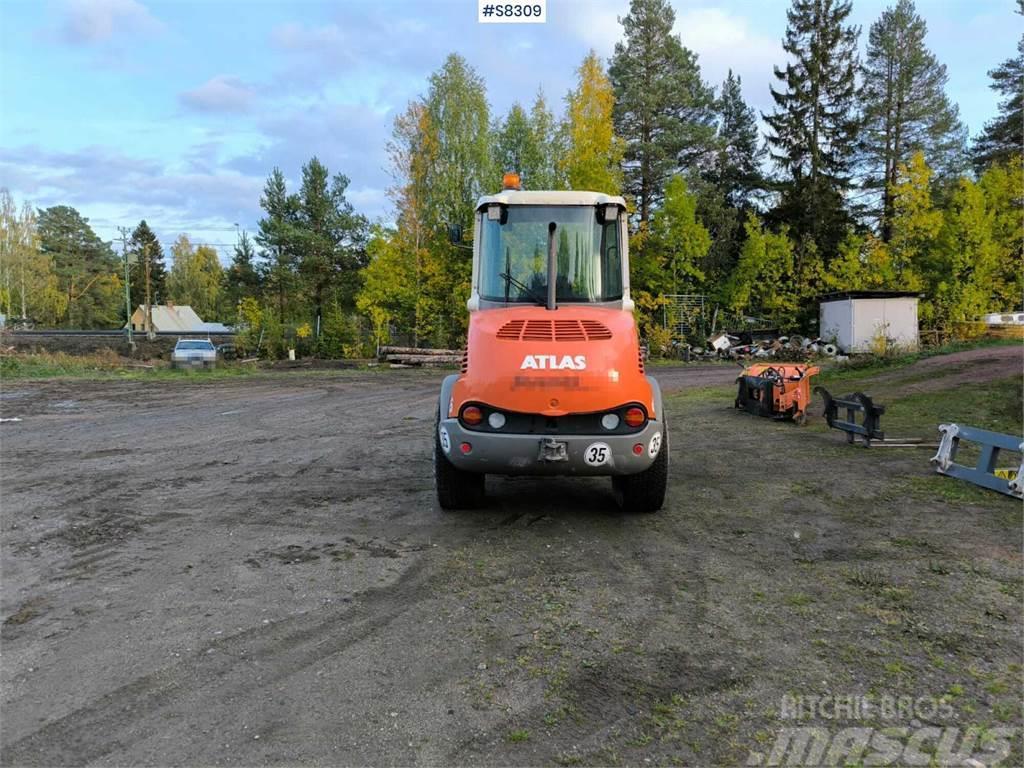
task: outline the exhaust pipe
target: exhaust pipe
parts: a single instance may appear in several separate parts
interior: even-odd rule
[[[556,225],[555,222],[550,222],[548,228],[548,251],[547,274],[547,300],[546,307],[549,311],[557,309],[556,302],[557,259],[556,253],[555,240]]]

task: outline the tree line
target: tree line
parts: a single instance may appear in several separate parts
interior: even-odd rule
[[[945,335],[984,312],[1019,309],[1023,292],[1024,173],[1021,166],[1024,126],[1020,83],[1024,74],[1024,36],[1014,56],[990,72],[992,88],[1002,96],[998,111],[972,143],[946,88],[947,69],[926,46],[927,25],[910,0],[898,0],[869,27],[864,59],[858,54],[861,30],[849,23],[851,0],[791,0],[783,46],[789,61],[773,69],[772,110],[759,116],[743,99],[741,79],[731,71],[717,87],[704,80],[697,57],[673,34],[674,12],[666,0],[632,0],[610,61],[587,54],[558,115],[543,92],[493,116],[482,77],[454,52],[428,80],[427,90],[396,116],[387,149],[392,180],[393,220],[372,224],[346,200],[348,178],[331,172],[315,156],[303,167],[297,189],[291,191],[281,169],[271,171],[259,202],[264,213],[254,237],[242,233],[229,266],[222,269],[214,249],[177,239],[168,271],[159,243],[144,221],[119,245],[133,255],[132,307],[141,303],[140,269],[148,264],[154,298],[192,304],[202,317],[239,324],[244,341],[280,355],[288,345],[321,355],[365,354],[369,346],[392,338],[430,346],[457,346],[464,339],[471,264],[469,250],[447,241],[449,225],[471,232],[475,198],[496,190],[504,171],[518,171],[526,189],[588,189],[625,195],[630,207],[632,286],[644,335],[659,344],[668,341],[661,313],[668,294],[705,294],[729,322],[750,321],[813,331],[817,295],[834,290],[893,289],[922,292],[921,322]],[[0,305],[9,316],[31,316],[43,324],[85,327],[112,325],[124,319],[120,256],[72,208],[18,209],[7,193],[0,200]]]

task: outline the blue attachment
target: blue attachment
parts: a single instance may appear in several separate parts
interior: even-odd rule
[[[1019,499],[1024,498],[1024,442],[1018,437],[967,426],[954,424],[940,425],[941,442],[937,453],[930,461],[939,473],[960,479]],[[1013,479],[1002,478],[994,474],[1000,453],[1004,450],[1021,454],[1020,464]],[[976,466],[970,467],[955,463],[956,457],[961,439],[980,444],[981,451]]]

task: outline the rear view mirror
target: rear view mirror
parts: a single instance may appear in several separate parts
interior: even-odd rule
[[[463,236],[462,227],[460,224],[448,224],[448,238],[451,243],[457,245],[462,243]]]
[[[617,220],[619,209],[618,205],[614,204],[597,205],[597,216],[599,223],[605,224],[613,222]]]

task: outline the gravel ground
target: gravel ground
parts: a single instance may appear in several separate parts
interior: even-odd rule
[[[489,479],[487,509],[444,514],[434,502],[431,474],[431,423],[440,374],[415,371],[278,373],[212,381],[61,380],[3,383],[0,416],[23,420],[0,424],[2,471],[2,626],[0,759],[6,765],[496,764],[742,764],[763,759],[787,722],[783,698],[794,695],[896,695],[940,699],[952,709],[941,716],[916,711],[899,726],[1017,728],[1017,750],[1005,764],[1020,764],[1021,506],[931,474],[924,451],[854,450],[818,425],[803,430],[730,411],[734,366],[657,367],[673,428],[670,500],[658,515],[628,516],[615,510],[607,480]],[[807,723],[835,730],[836,724],[814,716]],[[877,713],[854,724],[881,727]]]

